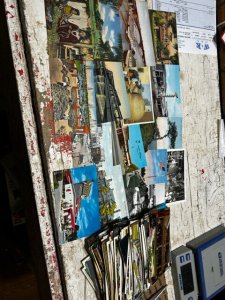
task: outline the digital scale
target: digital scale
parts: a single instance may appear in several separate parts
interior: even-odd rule
[[[181,246],[175,250],[171,252],[172,264],[172,272],[174,283],[175,294],[177,300],[194,300],[198,299],[198,290],[196,274],[194,258],[192,251],[188,248],[184,246]]]
[[[172,271],[174,282],[174,287],[176,295],[176,300],[195,300],[199,299],[204,300],[209,300],[220,293],[225,287],[225,226],[220,225],[187,243],[186,246],[182,246],[171,252],[172,262]],[[198,293],[200,297],[198,298]]]

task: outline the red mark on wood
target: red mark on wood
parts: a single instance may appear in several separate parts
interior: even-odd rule
[[[16,32],[15,34],[15,40],[18,41],[19,41],[19,36]]]
[[[203,169],[200,170],[201,175],[203,175],[205,172],[205,170]]]
[[[69,135],[58,135],[54,137],[53,140],[55,144],[59,145],[61,153],[62,152],[72,152],[72,137]]]
[[[44,217],[45,217],[45,210],[46,209],[42,208],[40,214],[41,212],[41,216]]]
[[[12,3],[9,7],[13,9],[15,8],[15,7]]]
[[[6,16],[10,18],[14,18],[14,16],[11,12],[7,11],[5,11]]]
[[[22,58],[21,52],[18,52],[18,55],[21,60]]]
[[[18,69],[18,73],[21,75],[19,76],[22,76],[24,72],[21,68],[19,71]]]

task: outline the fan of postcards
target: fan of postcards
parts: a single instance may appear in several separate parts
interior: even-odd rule
[[[184,177],[184,151],[182,147],[182,103],[180,95],[179,64],[177,38],[176,17],[174,13],[149,10],[147,2],[139,0],[128,0],[50,1],[46,0],[46,15],[48,35],[48,48],[50,64],[51,87],[53,100],[55,137],[62,148],[71,154],[73,168],[54,171],[54,186],[55,214],[60,244],[86,237],[86,249],[89,255],[83,261],[82,271],[94,289],[99,299],[132,299],[133,296],[144,297],[144,291],[157,281],[164,272],[169,260],[169,210],[165,204],[185,200]]]

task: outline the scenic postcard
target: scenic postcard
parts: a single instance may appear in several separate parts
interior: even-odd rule
[[[124,123],[126,124],[145,123],[154,122],[153,104],[152,97],[151,80],[150,67],[135,67],[131,68],[124,68],[124,75],[129,101],[130,114],[131,114],[129,118],[124,118]]]
[[[165,149],[158,149],[156,150],[149,150],[146,154],[147,162],[147,166],[145,169],[145,176],[144,176],[146,184],[149,185],[159,183],[166,183],[167,181],[168,166],[167,165],[167,150]]]
[[[143,2],[134,0],[125,0],[123,1],[119,1],[118,6],[121,23],[121,31],[122,39],[123,55],[124,65],[127,67],[134,67],[151,66],[155,64],[155,60],[150,23],[148,11],[148,6],[147,2]]]
[[[179,64],[178,53],[177,34],[176,15],[175,13],[150,10],[149,11],[150,19],[153,38],[153,41],[156,59],[156,64],[175,64],[175,65]]]
[[[182,118],[178,117],[169,118],[167,117],[158,117],[155,123],[148,124],[144,124],[140,125],[142,136],[145,151],[149,150],[164,149],[182,149]]]
[[[180,92],[180,74],[179,65],[157,65],[151,68],[152,92],[155,117],[182,117],[182,104]]]
[[[54,172],[54,187],[56,220],[59,232],[59,240],[61,244],[70,241],[85,237],[99,230],[101,226],[100,219],[100,214],[98,196],[98,182],[97,167],[94,165],[89,166],[64,170]]]
[[[179,201],[185,200],[185,187],[184,168],[184,154],[185,154],[184,150],[173,150],[175,151],[168,150],[168,182],[166,186],[166,203],[171,203]]]

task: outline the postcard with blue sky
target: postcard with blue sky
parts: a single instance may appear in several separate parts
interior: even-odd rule
[[[155,123],[148,124],[144,124],[140,125],[142,136],[145,152],[149,150],[164,149],[178,149],[182,148],[182,118],[178,117],[170,117],[172,118],[164,117],[158,117]]]
[[[94,53],[94,58],[99,59],[113,61],[122,61],[122,57],[123,53],[122,48],[122,40],[120,26],[120,18],[117,7],[118,0],[111,0],[107,1],[103,0],[89,0],[88,3],[89,12],[91,20],[92,36],[92,41]]]
[[[166,183],[167,181],[168,168],[167,167],[168,163],[166,162],[168,161],[167,156],[167,150],[165,149],[160,149],[156,150],[149,150],[146,154],[147,162],[147,166],[145,170],[145,181],[147,185],[149,185],[159,183]]]

